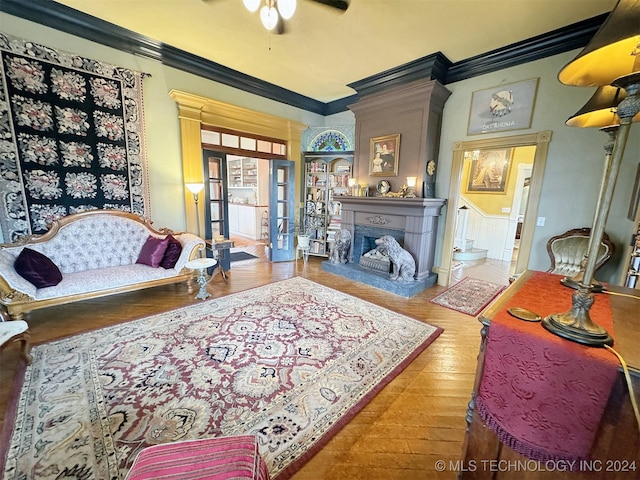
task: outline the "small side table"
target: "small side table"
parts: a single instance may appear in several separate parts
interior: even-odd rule
[[[197,282],[200,287],[198,292],[195,298],[204,300],[210,296],[206,289],[207,280],[206,279],[206,270],[216,264],[216,260],[211,258],[198,258],[190,261],[185,264],[186,267],[192,270],[197,270],[198,272]]]
[[[299,252],[302,252],[303,261],[306,265],[310,251],[310,237],[307,235],[298,235],[297,238],[296,252],[295,259],[297,263],[297,261]]]
[[[300,245],[297,245],[296,250],[296,256],[295,260],[297,261],[298,257],[298,252],[302,253],[303,262],[306,264],[308,260],[310,249],[309,245],[305,247]]]
[[[222,241],[218,241],[214,242],[211,238],[206,240],[206,245],[208,249],[217,253],[217,258],[221,275],[226,283],[227,279],[228,281],[227,274],[225,268],[225,263],[229,269],[230,264],[230,249],[234,247],[235,244],[233,240],[225,239]]]

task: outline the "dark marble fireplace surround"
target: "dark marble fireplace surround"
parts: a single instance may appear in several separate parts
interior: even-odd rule
[[[438,220],[442,207],[447,203],[444,199],[422,198],[360,197],[345,196],[340,198],[342,205],[342,228],[350,231],[352,239],[352,246],[347,264],[337,264],[326,260],[322,265],[323,270],[406,297],[410,297],[436,283],[437,276],[432,270],[434,259]],[[372,248],[372,239],[379,238],[384,235],[392,235],[416,260],[416,273],[414,282],[396,281],[389,280],[389,274],[360,266],[358,258]]]

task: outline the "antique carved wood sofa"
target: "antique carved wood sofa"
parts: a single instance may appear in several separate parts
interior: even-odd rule
[[[8,313],[11,319],[21,319],[25,313],[35,309],[186,280],[190,294],[192,292],[191,271],[185,267],[185,263],[196,257],[205,244],[201,238],[189,233],[175,233],[167,229],[155,230],[150,222],[133,214],[111,210],[96,210],[70,215],[52,223],[48,231],[42,235],[25,237],[16,243],[0,245],[0,307]]]

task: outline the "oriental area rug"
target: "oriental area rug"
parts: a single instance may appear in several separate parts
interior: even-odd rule
[[[484,308],[506,288],[505,286],[469,277],[465,278],[431,300],[432,303],[473,316],[477,316]]]
[[[253,433],[273,479],[288,478],[441,333],[440,329],[302,278],[297,277],[145,318],[33,347],[33,364],[26,368],[4,470],[4,479],[123,479],[139,451],[150,445],[183,440]]]

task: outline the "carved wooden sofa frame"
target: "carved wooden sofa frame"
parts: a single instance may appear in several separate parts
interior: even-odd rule
[[[52,223],[48,231],[42,235],[29,235],[12,244],[0,244],[0,254],[5,256],[0,259],[0,309],[4,310],[12,320],[21,320],[25,313],[37,309],[148,288],[151,287],[185,281],[187,285],[189,294],[193,292],[192,279],[192,271],[184,266],[186,262],[198,256],[200,251],[205,247],[204,241],[195,235],[183,232],[177,233],[165,228],[158,230],[151,226],[151,221],[130,213],[113,210],[94,210],[66,216]],[[110,218],[117,217],[138,223],[145,228],[149,235],[161,237],[171,234],[182,243],[183,250],[175,268],[153,274],[154,275],[167,275],[162,278],[153,278],[148,280],[68,294],[48,298],[38,299],[29,294],[14,288],[4,276],[8,267],[5,249],[15,251],[17,247],[41,246],[53,239],[71,225],[90,219],[97,221],[99,215],[106,215]],[[91,269],[85,271],[94,273],[100,278],[100,269]],[[163,267],[153,268],[148,269],[159,270]],[[119,267],[112,265],[111,270]],[[135,223],[132,228],[137,229]],[[101,232],[95,232],[97,236]],[[63,280],[65,275],[63,270]]]

